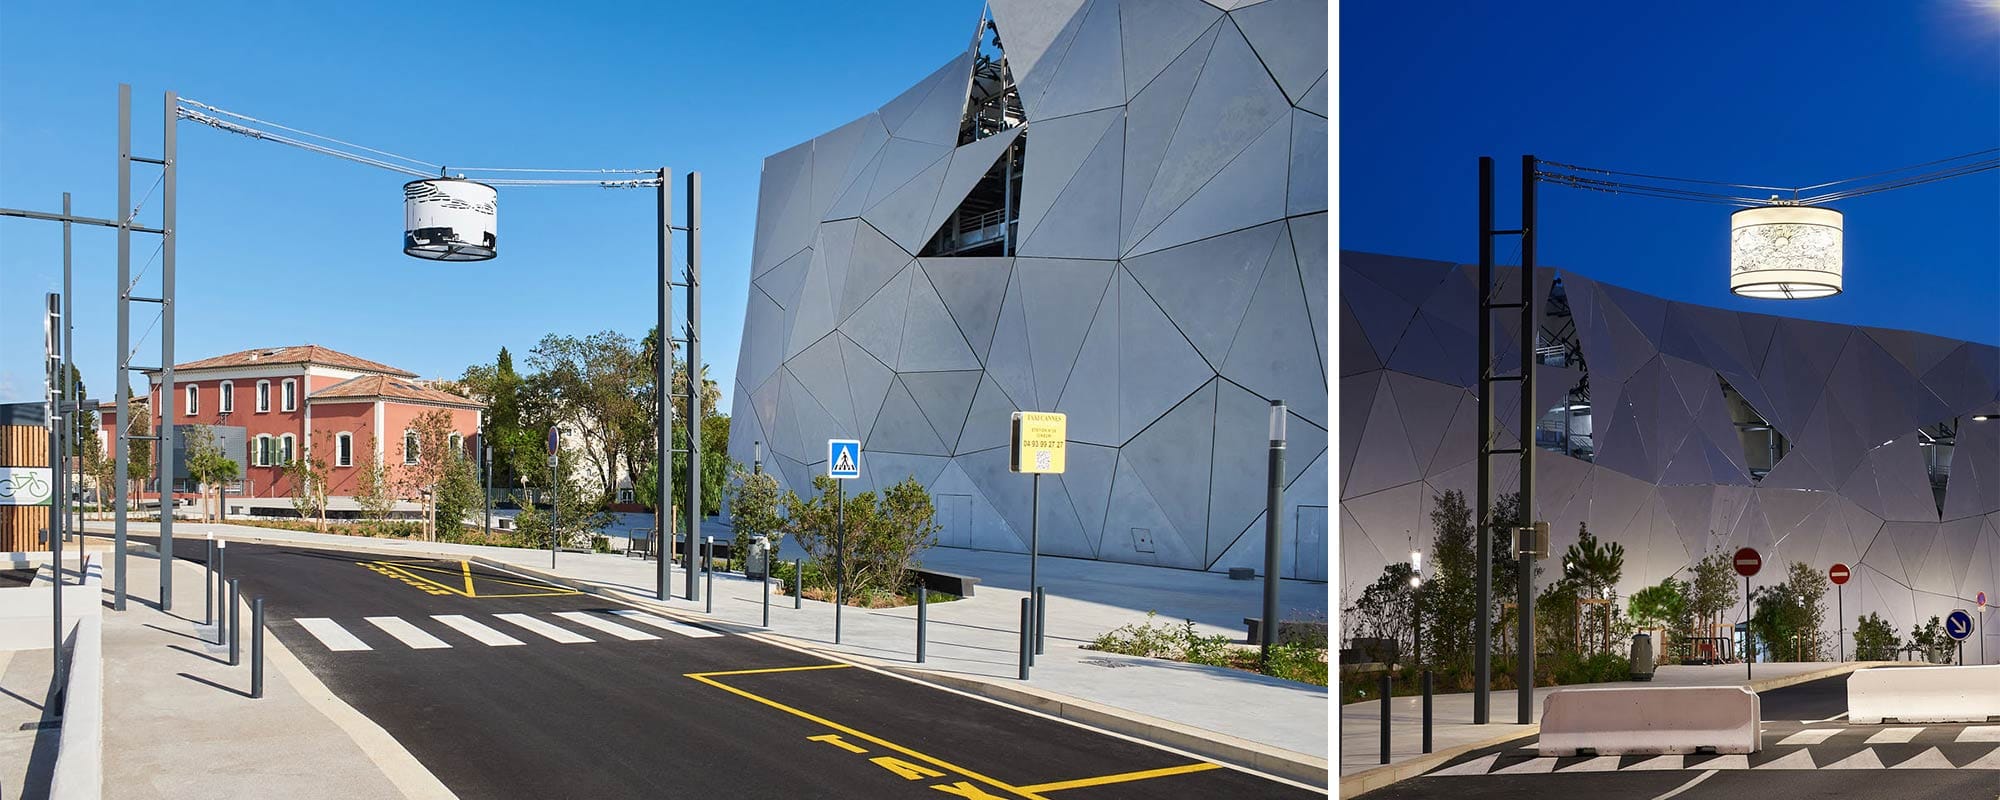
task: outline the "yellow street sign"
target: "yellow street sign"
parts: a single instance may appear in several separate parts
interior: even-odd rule
[[[1066,415],[1061,413],[1016,411],[1012,415],[1012,441],[1010,455],[1010,470],[1019,473],[1059,474],[1064,472],[1066,447]]]

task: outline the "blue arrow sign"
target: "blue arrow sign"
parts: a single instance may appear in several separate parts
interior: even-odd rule
[[[856,440],[840,439],[828,439],[828,476],[837,479],[853,479],[859,477],[860,442]]]
[[[1959,609],[1951,612],[1945,619],[1946,632],[1954,640],[1962,641],[1970,637],[1973,623],[1971,615],[1965,610]]]

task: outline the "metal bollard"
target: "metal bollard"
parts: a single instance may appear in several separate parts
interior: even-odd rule
[[[1433,674],[1428,668],[1422,671],[1422,753],[1427,754],[1431,753],[1433,748],[1432,734],[1433,704]]]
[[[1380,694],[1380,763],[1385,764],[1390,763],[1391,737],[1391,707],[1390,696],[1392,689],[1391,673],[1385,672],[1381,675],[1379,684]]]
[[[204,625],[211,625],[215,624],[214,615],[214,583],[216,563],[216,544],[212,537],[206,541],[206,557],[204,563],[205,576],[204,581],[205,598],[204,603]]]
[[[1020,625],[1019,679],[1024,681],[1029,680],[1030,672],[1032,648],[1031,642],[1032,634],[1032,599],[1024,596],[1021,600]]]
[[[703,585],[705,608],[705,613],[712,613],[714,596],[713,587],[713,572],[712,563],[714,542],[712,537],[707,537],[704,545],[702,559]]]
[[[240,662],[240,640],[239,584],[237,579],[232,578],[227,580],[227,614],[229,621],[229,666],[237,666]]]
[[[263,598],[259,597],[252,600],[251,676],[251,697],[254,699],[263,697],[264,675],[264,644],[265,622]]]
[[[927,616],[927,604],[928,589],[920,584],[918,588],[916,663],[926,663]]]
[[[803,558],[794,560],[794,575],[793,588],[794,606],[795,610],[802,608],[803,570]]]
[[[226,618],[226,610],[220,604],[226,600],[226,571],[227,539],[216,540],[216,555],[214,577],[216,584],[216,603],[215,617],[216,635],[215,644],[221,645],[224,640],[224,627],[223,623]]]
[[[768,568],[766,568],[766,574],[761,578],[760,582],[762,590],[762,627],[769,629],[770,593],[770,585],[769,581]]]
[[[1037,656],[1045,653],[1046,594],[1044,587],[1036,586],[1035,591],[1035,629],[1034,652]]]

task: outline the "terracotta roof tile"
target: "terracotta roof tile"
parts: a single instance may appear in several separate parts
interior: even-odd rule
[[[277,364],[313,364],[358,371],[413,378],[418,376],[414,373],[316,345],[255,348],[205,359],[177,364],[175,370],[191,370]]]
[[[310,394],[308,400],[381,398],[474,408],[483,408],[484,404],[470,399],[388,376],[368,375],[343,381]]]

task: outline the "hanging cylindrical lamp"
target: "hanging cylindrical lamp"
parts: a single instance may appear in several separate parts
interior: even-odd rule
[[[412,181],[404,185],[406,216],[404,253],[418,258],[446,261],[479,261],[496,257],[497,192],[492,186],[460,178],[435,178]]]
[[[1842,292],[1843,250],[1843,218],[1840,212],[1824,207],[1793,205],[1774,205],[1742,209],[1732,214],[1730,289],[1739,296],[1766,299],[1807,299],[1831,296]]]

